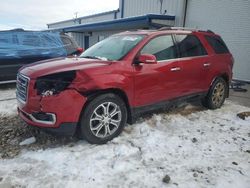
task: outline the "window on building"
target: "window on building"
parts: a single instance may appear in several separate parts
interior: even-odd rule
[[[180,58],[181,57],[187,57],[200,56],[207,55],[207,53],[205,49],[198,38],[196,36],[192,35],[176,35],[177,46],[178,48]]]
[[[141,51],[141,54],[151,54],[155,56],[158,62],[159,61],[173,59],[177,57],[176,49],[173,42],[172,37],[171,35],[164,35],[166,36],[162,36],[152,39],[146,46],[145,45]]]
[[[214,49],[215,53],[220,54],[229,53],[229,51],[226,45],[222,39],[218,36],[205,36],[205,37],[208,42],[212,47]]]

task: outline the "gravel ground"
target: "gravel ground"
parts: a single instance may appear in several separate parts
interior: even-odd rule
[[[7,116],[5,115],[0,115],[0,158],[12,158],[19,154],[22,149],[35,150],[42,149],[51,148],[63,145],[72,144],[76,141],[76,139],[71,137],[58,137],[54,135],[48,134],[42,131],[37,128],[29,126],[24,122],[16,115]],[[19,144],[26,139],[31,137],[35,137],[36,141],[35,143],[29,145],[21,146]]]

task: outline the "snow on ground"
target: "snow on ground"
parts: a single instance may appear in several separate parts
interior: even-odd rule
[[[17,90],[14,88],[8,88],[6,89],[0,89],[0,100],[11,98],[15,98],[16,96],[15,91]]]
[[[14,88],[9,88],[7,89],[0,89],[0,114],[4,114],[9,115],[18,113],[17,112],[17,104],[15,98],[13,101],[13,97],[14,99],[16,96],[15,91],[17,90]],[[12,100],[4,100],[6,99],[12,99]]]
[[[13,159],[5,159],[0,160],[0,186],[35,187],[119,187],[169,187],[198,188],[202,187],[239,188],[247,188],[250,184],[250,119],[242,120],[237,117],[236,114],[243,111],[250,111],[250,108],[236,105],[231,102],[227,102],[222,108],[214,111],[206,110],[183,116],[178,113],[174,114],[162,113],[151,117],[138,120],[137,123],[126,127],[122,134],[107,144],[98,146],[89,144],[84,141],[80,141],[74,144],[56,148],[34,151],[23,151],[21,155]],[[162,183],[162,179],[166,174],[172,178],[169,184]]]

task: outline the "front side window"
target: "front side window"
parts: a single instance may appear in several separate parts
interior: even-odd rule
[[[187,57],[200,56],[207,55],[207,53],[205,49],[198,38],[196,36],[192,35],[176,35],[177,46],[179,51],[179,56],[182,57]]]
[[[144,37],[144,35],[115,35],[117,36],[112,36],[101,41],[89,48],[83,53],[82,53],[80,57],[87,58],[97,58],[109,60],[119,60],[123,57],[141,41]]]
[[[155,56],[158,62],[159,61],[173,59],[177,57],[176,49],[173,42],[172,37],[171,35],[166,35],[164,36],[160,36],[151,40],[148,44],[146,44],[141,51],[141,54],[151,54]]]

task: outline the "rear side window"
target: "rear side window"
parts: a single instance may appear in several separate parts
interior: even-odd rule
[[[147,45],[143,47],[142,51],[141,49],[141,54],[151,54],[155,56],[158,62],[159,61],[177,58],[176,48],[174,45],[171,35],[166,35],[164,36],[160,36],[151,40]]]
[[[178,48],[180,58],[181,57],[187,57],[200,56],[207,55],[207,53],[205,49],[198,38],[196,36],[192,35],[176,35],[177,46]]]
[[[214,49],[215,53],[220,54],[229,53],[229,51],[226,45],[222,39],[220,38],[222,37],[216,36],[205,36],[205,37],[208,42],[212,47]]]

